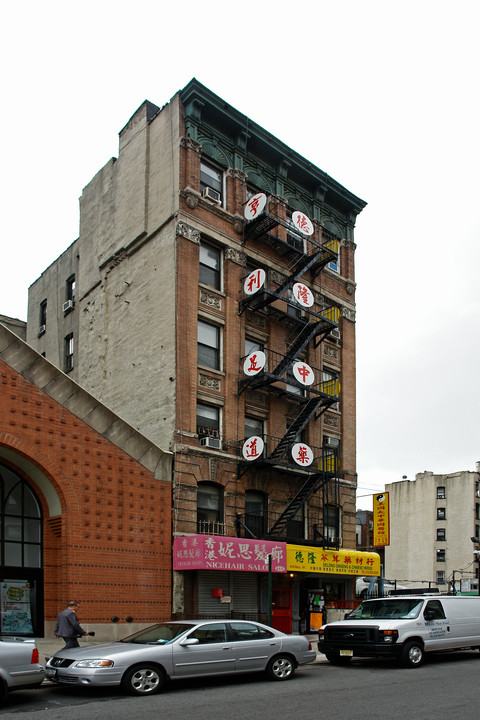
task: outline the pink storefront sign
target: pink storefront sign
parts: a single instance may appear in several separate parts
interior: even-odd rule
[[[268,572],[268,558],[271,554],[272,562],[272,573],[286,573],[286,543],[270,541],[219,536],[199,535],[192,536],[178,537],[174,539],[173,564],[174,570],[190,570],[203,569],[256,572]]]

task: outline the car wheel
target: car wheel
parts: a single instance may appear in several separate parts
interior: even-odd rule
[[[165,679],[164,673],[157,667],[153,665],[146,664],[130,668],[124,675],[122,679],[122,685],[129,694],[136,695],[151,695],[160,691],[164,685]]]
[[[333,652],[329,652],[325,654],[327,659],[331,664],[338,665],[346,665],[351,661],[352,657],[350,656],[342,656],[338,653]]]
[[[295,666],[293,660],[287,655],[281,655],[271,659],[267,666],[267,673],[272,680],[287,680],[293,677],[295,673]]]
[[[400,657],[402,665],[405,667],[413,668],[418,667],[423,663],[424,657],[424,652],[423,645],[417,641],[406,642]]]

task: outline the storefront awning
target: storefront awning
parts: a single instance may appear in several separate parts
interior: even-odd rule
[[[381,572],[379,554],[374,552],[360,552],[355,550],[344,549],[338,550],[326,549],[319,547],[287,544],[287,572],[303,572],[344,575],[380,576]]]

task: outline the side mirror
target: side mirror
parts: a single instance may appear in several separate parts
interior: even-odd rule
[[[179,645],[184,646],[189,646],[199,644],[199,638],[187,637],[179,641]]]

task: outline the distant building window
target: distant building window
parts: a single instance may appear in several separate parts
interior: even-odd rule
[[[74,367],[74,338],[73,333],[71,333],[65,337],[65,372],[70,372]]]
[[[446,518],[446,508],[442,508],[444,507],[440,508],[437,508],[437,520],[445,520]]]
[[[209,437],[220,438],[220,408],[200,402],[197,402],[197,414],[196,418],[197,428],[197,434],[201,437]]]
[[[200,245],[200,257],[199,282],[219,290],[221,289],[221,251],[217,248],[202,242]]]
[[[437,528],[437,540],[440,541],[445,541],[446,539],[446,532],[445,528]]]
[[[445,486],[438,486],[437,489],[437,499],[445,499],[446,497],[446,490]]]
[[[439,562],[445,562],[446,560],[446,551],[443,549],[437,549],[436,552],[436,561]]]
[[[437,571],[436,574],[436,583],[439,584],[444,584],[445,582],[445,571]]]
[[[202,195],[208,197],[221,203],[223,200],[223,175],[222,171],[202,160],[200,168],[200,188]],[[210,194],[209,190],[213,191]]]
[[[220,369],[220,331],[219,327],[212,325],[201,320],[198,320],[198,332],[197,336],[198,342],[197,346],[198,350],[198,364],[207,367],[214,369]]]
[[[40,304],[39,311],[39,336],[46,332],[47,312],[47,301],[45,298]]]
[[[480,504],[478,503],[476,503],[475,508],[475,519],[479,520],[480,518]]]
[[[65,299],[72,301],[74,304],[75,300],[75,292],[76,286],[75,275],[72,275],[67,279],[66,284],[66,292],[67,298]]]

